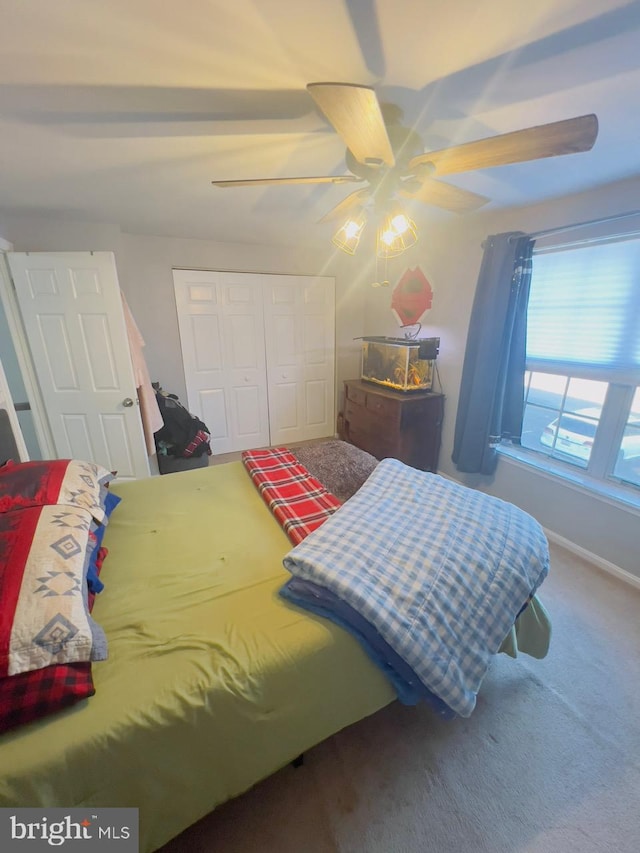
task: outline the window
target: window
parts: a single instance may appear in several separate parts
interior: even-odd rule
[[[560,473],[581,470],[588,480],[614,484],[628,491],[633,501],[640,504],[640,238],[628,237],[534,251],[531,287],[527,318],[527,365],[522,448]]]
[[[620,447],[617,453],[613,476],[617,477],[623,481],[640,487],[640,389],[636,388],[630,412],[623,432]]]

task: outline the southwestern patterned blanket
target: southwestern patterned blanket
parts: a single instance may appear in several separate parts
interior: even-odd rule
[[[0,598],[3,604],[0,619],[0,678],[59,664],[102,660],[107,657],[107,643],[103,630],[89,615],[87,576],[90,551],[89,540],[93,519],[86,509],[60,505],[47,505],[40,507],[29,507],[0,514],[0,563],[6,570],[0,570]]]

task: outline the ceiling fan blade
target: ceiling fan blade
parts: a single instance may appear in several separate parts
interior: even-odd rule
[[[358,161],[368,165],[385,164],[390,167],[395,164],[395,159],[376,93],[373,88],[343,83],[313,83],[307,85],[307,89],[320,109]]]
[[[414,199],[457,213],[466,213],[477,209],[490,201],[487,197],[432,179],[426,179],[417,191],[413,192],[402,190],[398,194],[402,196]]]
[[[539,159],[590,150],[595,142],[598,130],[598,120],[594,114],[590,114],[487,138],[419,155],[410,161],[409,169],[417,169],[420,165],[430,163],[435,166],[435,174],[444,175]]]
[[[320,223],[329,221],[344,217],[351,213],[355,212],[355,208],[362,206],[371,193],[370,189],[366,188],[352,192],[317,221]]]
[[[353,182],[362,182],[362,179],[354,175],[343,175],[339,176],[298,177],[278,178],[251,179],[243,180],[232,180],[212,181],[211,183],[215,186],[226,188],[230,187],[272,185],[295,184],[319,184],[326,183],[339,184]]]

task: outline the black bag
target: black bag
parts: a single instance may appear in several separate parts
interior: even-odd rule
[[[185,458],[198,457],[204,454],[211,455],[210,440],[210,433],[207,426],[198,418],[190,413],[180,402],[177,395],[164,392],[158,383],[153,383],[159,408],[165,425],[155,435],[155,440],[158,453],[176,456]]]

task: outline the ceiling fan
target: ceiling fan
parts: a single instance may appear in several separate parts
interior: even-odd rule
[[[310,83],[307,90],[325,117],[346,144],[346,164],[350,173],[336,176],[296,177],[212,181],[216,187],[232,187],[291,184],[366,183],[366,187],[353,191],[321,218],[320,222],[356,215],[372,204],[381,210],[397,197],[413,199],[457,213],[472,211],[489,202],[488,198],[438,180],[440,176],[591,150],[598,133],[597,116],[591,114],[507,133],[425,153],[422,141],[417,132],[401,124],[402,111],[393,104],[380,104],[373,88],[349,83]]]

